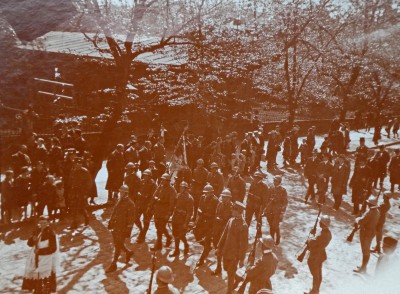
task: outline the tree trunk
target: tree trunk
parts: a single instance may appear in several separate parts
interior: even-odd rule
[[[342,94],[341,97],[341,102],[342,100],[341,107],[339,121],[342,122],[344,122],[346,119],[346,117],[348,109],[348,98],[347,94]]]

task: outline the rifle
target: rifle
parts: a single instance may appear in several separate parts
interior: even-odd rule
[[[310,235],[313,235],[313,237],[316,233],[317,226],[318,222],[322,209],[321,210],[321,206],[319,203],[319,209],[317,217],[313,227],[308,236],[307,241],[306,241],[304,250],[302,252],[297,258],[298,261],[301,262],[303,261],[306,254],[308,250],[308,241],[310,237]]]
[[[241,284],[238,290],[238,294],[243,294],[246,288],[246,286],[249,281],[247,278],[247,272],[250,267],[254,265],[256,252],[257,244],[258,239],[262,237],[262,219],[263,211],[264,211],[261,206],[257,222],[257,229],[255,238],[251,252],[249,254],[248,259],[249,265],[246,270],[242,278],[237,275],[234,287],[235,290],[239,285],[241,281]]]
[[[152,262],[152,268],[151,275],[150,279],[149,286],[146,293],[149,294],[151,294],[152,290],[153,277],[154,277],[156,262],[156,252],[154,249],[153,253]]]
[[[351,242],[352,242],[353,239],[356,232],[360,229],[357,223],[355,223],[353,229],[349,235],[347,236],[346,241]],[[377,202],[379,199],[380,195],[382,191],[382,187],[379,191],[379,192],[377,196]]]

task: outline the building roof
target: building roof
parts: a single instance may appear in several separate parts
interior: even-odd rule
[[[79,32],[69,32],[51,31],[29,43],[17,45],[20,49],[30,50],[59,53],[98,58],[112,59],[111,53],[102,53],[97,50],[92,42],[87,39],[83,33]],[[167,46],[164,48],[153,52],[149,52],[139,55],[134,61],[153,65],[181,65],[187,63],[187,57],[181,45],[175,46]],[[138,42],[134,42],[133,46],[139,46],[137,47],[156,45],[160,39],[156,37],[141,37]],[[86,33],[87,36],[91,38],[97,37],[97,42],[100,49],[105,50],[109,48],[104,35],[97,35],[93,33]],[[124,40],[126,36],[120,36],[115,37],[119,40]]]

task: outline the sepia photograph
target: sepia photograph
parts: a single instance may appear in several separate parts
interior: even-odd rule
[[[400,2],[396,0],[0,0],[0,294],[36,293],[93,294],[400,294],[400,66]]]

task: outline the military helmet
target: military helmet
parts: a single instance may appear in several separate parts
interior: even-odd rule
[[[131,169],[135,168],[135,164],[132,162],[130,162],[126,164],[125,169]]]
[[[216,162],[212,162],[210,166],[212,168],[218,168],[218,164]]]
[[[180,183],[180,187],[183,187],[188,188],[189,186],[187,182],[183,181]]]
[[[221,196],[232,197],[231,192],[229,189],[224,189],[221,194]]]
[[[169,182],[170,178],[170,175],[168,173],[164,173],[161,177],[161,179],[166,180],[168,180]]]
[[[200,158],[196,161],[197,163],[198,164],[204,164],[204,160]]]
[[[129,187],[126,185],[122,185],[119,190],[121,192],[129,192]]]
[[[167,266],[161,266],[157,272],[156,278],[165,283],[169,284],[173,282],[174,280],[174,278],[173,273],[171,268]]]
[[[152,174],[151,170],[147,169],[143,172],[143,175],[147,175],[151,176]]]
[[[209,192],[213,192],[214,190],[213,186],[209,184],[206,184],[204,188],[203,189],[203,193]]]

